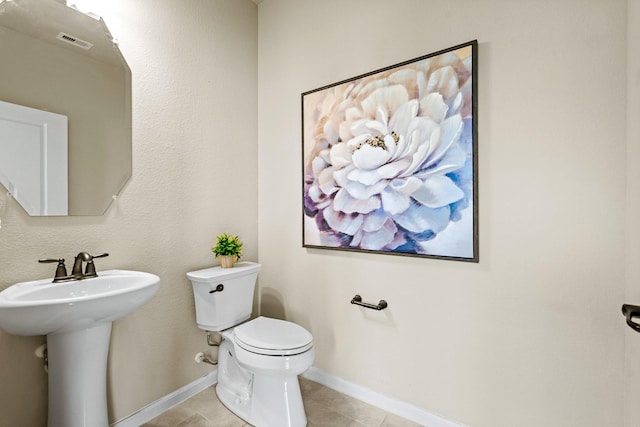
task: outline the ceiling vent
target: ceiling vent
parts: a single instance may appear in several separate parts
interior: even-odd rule
[[[60,40],[76,46],[86,50],[90,49],[93,45],[93,44],[70,35],[63,32],[60,32],[57,36],[56,38]]]

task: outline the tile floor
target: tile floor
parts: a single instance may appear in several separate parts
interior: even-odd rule
[[[415,427],[420,425],[335,391],[310,380],[300,377],[300,384],[308,421],[308,427]],[[250,426],[224,407],[217,398],[214,387],[211,387],[143,425],[143,427],[246,427]]]

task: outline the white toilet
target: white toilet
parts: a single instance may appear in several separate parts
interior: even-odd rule
[[[187,273],[192,283],[195,302],[197,326],[203,330],[219,332],[223,338],[218,351],[218,380],[216,392],[221,402],[243,420],[257,427],[301,427],[307,424],[297,376],[309,368],[314,360],[313,337],[305,328],[290,322],[266,317],[259,317],[247,322],[251,314],[254,290],[260,264],[249,262],[239,262],[232,268],[215,267]]]

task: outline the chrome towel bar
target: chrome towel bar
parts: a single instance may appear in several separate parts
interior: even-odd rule
[[[362,302],[362,298],[360,295],[356,295],[351,299],[351,304],[353,304],[372,309],[380,311],[388,307],[388,303],[384,300],[380,300],[378,304],[376,305],[368,303]]]

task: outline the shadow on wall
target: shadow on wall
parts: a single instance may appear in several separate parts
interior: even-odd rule
[[[279,292],[273,288],[265,287],[262,289],[260,303],[260,315],[278,319],[285,320],[285,311],[283,303],[283,298],[280,292]]]

